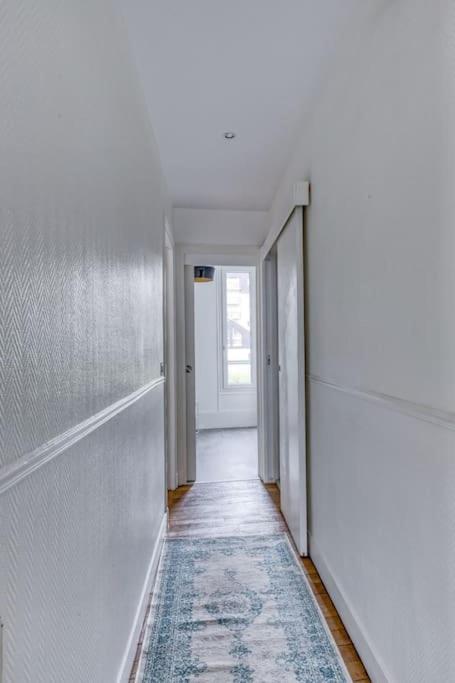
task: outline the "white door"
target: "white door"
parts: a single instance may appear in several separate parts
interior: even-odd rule
[[[185,364],[186,390],[186,431],[187,473],[187,480],[191,482],[196,480],[196,421],[195,398],[195,374],[194,369],[195,363],[194,296],[194,267],[186,265],[185,270]]]
[[[305,384],[304,309],[303,211],[299,207],[293,213],[277,242],[278,331],[279,383],[279,423],[281,508],[299,552],[303,555],[307,555],[307,499],[306,474]]]

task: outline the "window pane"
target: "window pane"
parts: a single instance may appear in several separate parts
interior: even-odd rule
[[[252,385],[251,353],[251,310],[250,287],[250,274],[246,272],[227,272],[226,277],[226,331],[227,381],[228,385]]]
[[[243,362],[250,363],[250,349],[246,348],[232,348],[227,351],[227,358],[228,362]]]
[[[242,364],[228,363],[228,385],[250,385],[252,381],[251,374],[251,364]]]

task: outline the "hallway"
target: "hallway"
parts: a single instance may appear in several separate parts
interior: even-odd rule
[[[1,0],[0,247],[0,683],[129,683],[139,641],[149,650],[142,683],[303,683],[345,683],[347,669],[356,683],[455,683],[454,559],[455,491],[455,0],[98,0],[94,2]]]
[[[202,483],[182,487],[169,495],[169,526],[167,534],[167,540],[190,539],[193,544],[203,539],[210,539],[217,543],[223,538],[244,540],[250,538],[269,537],[274,534],[287,534],[287,528],[279,509],[279,489],[274,485],[265,486],[259,481],[239,481],[235,482]],[[325,620],[353,681],[357,683],[366,683],[370,680],[323,584],[312,561],[306,558],[299,561]],[[158,683],[158,678],[139,675],[139,671],[144,668],[144,659],[147,659],[147,640],[151,624],[147,632],[143,629],[130,683]],[[288,679],[284,672],[281,681],[296,680],[290,673]],[[143,648],[143,660],[140,662],[140,652]],[[260,683],[257,678],[246,679]],[[151,621],[149,612],[145,620]],[[219,680],[209,676],[206,680]]]

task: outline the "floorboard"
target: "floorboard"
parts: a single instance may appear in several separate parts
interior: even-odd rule
[[[279,489],[274,485],[264,485],[258,480],[202,483],[181,487],[169,495],[169,520],[168,537],[203,537],[256,535],[289,531],[279,508]],[[310,557],[301,560],[303,569],[352,679],[356,683],[369,683],[370,679]],[[134,682],[138,659],[137,657],[130,681]]]

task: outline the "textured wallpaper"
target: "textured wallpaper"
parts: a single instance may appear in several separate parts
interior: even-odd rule
[[[130,57],[126,37],[109,0],[44,0],[37,5],[24,0],[5,0],[0,3],[0,345],[0,619],[3,623],[3,683],[104,683],[116,680],[128,643],[164,511],[163,388],[161,384],[119,414],[12,485],[3,486],[14,463],[22,466],[30,453],[157,378],[162,357],[162,237],[166,205],[157,149]]]
[[[2,248],[0,254],[0,301],[1,407],[1,463],[5,464],[23,455],[140,387],[158,375],[161,355],[161,242],[156,230],[160,225],[159,218],[156,226],[151,225],[148,234],[132,227],[127,231],[127,239],[123,242],[116,233],[117,224],[109,234],[96,226],[74,232],[56,225],[35,225],[25,229],[18,223],[2,226]]]
[[[114,21],[108,1],[102,0],[87,6],[74,2],[43,2],[38,12],[28,4],[11,0],[3,3],[0,19],[0,93],[6,117],[0,120],[0,191],[2,211],[0,218],[0,465],[10,462],[158,376],[161,357],[161,273],[163,213],[160,176],[150,132],[121,31]]]

